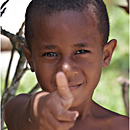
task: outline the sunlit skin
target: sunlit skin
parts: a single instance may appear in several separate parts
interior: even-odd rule
[[[111,54],[116,46],[116,41],[114,40],[109,43],[110,45],[103,47],[102,39],[100,34],[97,28],[97,22],[92,16],[89,12],[83,11],[82,13],[74,11],[65,11],[61,13],[56,13],[52,16],[49,17],[47,16],[40,18],[34,19],[34,36],[32,39],[32,45],[30,59],[29,58],[32,71],[35,71],[38,80],[43,90],[50,92],[57,90],[56,77],[57,72],[61,71],[65,73],[68,81],[68,86],[73,94],[74,98],[73,104],[72,104],[70,109],[79,110],[81,117],[83,117],[87,114],[92,114],[90,110],[93,103],[92,99],[92,95],[94,90],[98,84],[103,66],[106,67],[108,66],[111,58]],[[112,49],[110,53],[108,46],[112,46],[113,50]],[[37,19],[40,19],[41,24],[39,24]]]
[[[99,32],[98,32],[96,23],[93,19],[89,13],[80,13],[73,11],[65,11],[59,14],[55,14],[51,17],[45,17],[41,18],[41,24],[38,24],[36,19],[34,26],[34,37],[32,40],[32,66],[36,74],[38,80],[42,88],[48,92],[52,92],[56,90],[56,81],[55,77],[57,72],[61,71],[65,73],[66,77],[67,77],[69,86],[74,96],[75,101],[72,106],[78,106],[88,98],[91,99],[92,94],[99,80],[103,64],[103,60],[102,41]],[[89,18],[85,18],[89,16]]]
[[[27,46],[22,46],[25,55],[31,67],[31,70],[35,72],[39,83],[44,92],[39,92],[32,96],[26,95],[22,95],[16,98],[12,101],[12,105],[17,102],[21,99],[25,107],[25,110],[23,110],[24,116],[17,116],[17,118],[22,119],[29,119],[29,123],[24,123],[23,128],[29,130],[38,130],[58,130],[111,130],[128,130],[128,122],[126,118],[113,112],[107,110],[95,103],[92,99],[93,92],[99,82],[102,70],[102,67],[108,67],[114,50],[116,46],[116,40],[114,39],[110,41],[104,46],[103,46],[101,34],[99,33],[97,25],[98,22],[96,18],[93,14],[94,13],[87,10],[83,10],[82,12],[72,11],[63,11],[59,13],[55,13],[50,16],[46,15],[43,17],[35,16],[33,20],[33,25],[34,35],[31,40],[31,52]],[[17,127],[22,130],[20,121],[17,121],[20,127]]]

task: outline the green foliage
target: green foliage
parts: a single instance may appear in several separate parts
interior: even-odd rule
[[[23,77],[20,82],[20,86],[19,87],[16,94],[19,95],[17,94],[23,93],[27,93],[36,85],[37,81],[34,73],[33,74],[30,70],[28,71],[27,71]]]

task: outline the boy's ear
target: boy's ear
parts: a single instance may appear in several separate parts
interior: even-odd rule
[[[103,51],[103,67],[105,67],[105,68],[109,66],[112,55],[117,43],[117,40],[113,39],[110,41],[104,46]]]
[[[32,60],[32,56],[30,51],[26,45],[21,45],[21,47],[23,50],[25,56],[31,68],[31,71],[34,72],[34,68]]]

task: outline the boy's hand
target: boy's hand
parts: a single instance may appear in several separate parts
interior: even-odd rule
[[[58,92],[61,98],[62,104],[65,110],[68,110],[71,106],[73,102],[74,98],[71,92],[70,91],[69,87],[68,86],[68,82],[63,72],[58,72],[56,76],[56,80],[57,84]]]
[[[72,94],[69,89],[67,80],[63,72],[58,72],[56,76],[56,78],[57,86],[58,90],[49,94],[49,93],[42,92],[38,93],[31,98],[30,103],[30,122],[34,124],[37,124],[37,128],[41,130],[68,130],[74,126],[75,121],[78,116],[78,112],[76,111],[70,111],[68,110],[71,106],[73,102],[74,98]]]

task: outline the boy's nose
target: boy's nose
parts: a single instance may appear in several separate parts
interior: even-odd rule
[[[65,74],[67,78],[70,77],[72,77],[78,74],[78,70],[77,72],[76,67],[73,67],[75,66],[68,64],[70,63],[63,63],[62,68],[62,70]]]

